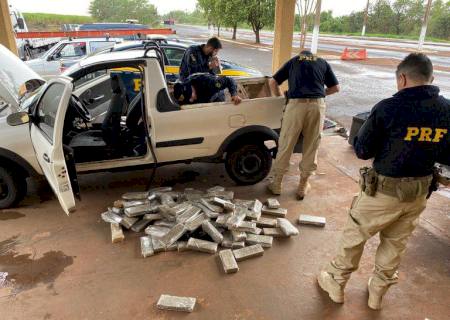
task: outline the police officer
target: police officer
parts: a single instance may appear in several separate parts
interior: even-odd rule
[[[206,73],[217,74],[220,69],[220,63],[217,55],[220,49],[222,49],[222,45],[219,39],[215,37],[208,39],[206,44],[190,46],[185,52],[180,65],[179,77],[181,81],[185,80],[191,75],[197,73]]]
[[[357,270],[366,241],[379,232],[380,241],[375,258],[375,267],[368,284],[369,299],[368,306],[373,309],[380,309],[382,300],[389,287],[397,282],[399,264],[406,247],[407,241],[418,222],[418,218],[425,208],[435,162],[450,165],[450,102],[439,94],[439,88],[430,84],[433,80],[433,66],[428,57],[420,53],[413,53],[406,57],[398,66],[396,71],[398,91],[393,97],[383,100],[375,106],[354,140],[354,146],[357,156],[362,159],[374,158],[373,169],[362,169],[361,192],[353,200],[346,225],[335,257],[318,276],[318,281],[321,288],[327,292],[332,300],[337,303],[344,303],[344,288],[352,272]]]
[[[219,102],[224,101],[222,98],[224,89],[228,89],[232,100],[236,105],[240,103],[241,99],[237,93],[237,86],[233,78],[222,76],[218,76],[207,73],[199,73],[190,76],[184,81],[175,83],[174,88],[174,96],[180,104],[187,104],[202,103]]]
[[[302,200],[310,188],[308,181],[309,177],[317,168],[317,156],[324,120],[326,107],[324,97],[339,91],[338,81],[330,66],[325,60],[314,55],[309,51],[304,51],[291,59],[275,73],[269,83],[273,93],[278,96],[282,95],[279,86],[288,79],[288,88],[287,94],[288,102],[284,111],[277,155],[273,171],[274,175],[272,183],[268,187],[273,194],[280,195],[283,176],[288,170],[290,158],[300,135],[304,135],[302,157],[300,164],[301,177],[297,192],[298,199]]]

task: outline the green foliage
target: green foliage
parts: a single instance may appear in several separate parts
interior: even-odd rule
[[[242,1],[240,0],[227,0],[229,1],[224,1],[225,5],[224,16],[224,22],[226,26],[228,26],[232,27],[239,24],[240,23],[244,22],[246,19],[246,14],[245,10],[242,9]]]
[[[369,34],[367,36],[373,35],[391,37],[417,39],[421,29],[425,6],[424,0],[397,0],[390,2],[386,0],[378,0],[373,3],[369,10],[369,14],[367,30]],[[321,31],[331,33],[356,34],[360,33],[363,23],[364,11],[353,12],[349,15],[340,17],[333,17],[330,10],[321,13]],[[427,38],[438,38],[446,40],[450,40],[450,1],[434,0],[428,26]]]
[[[81,24],[94,22],[93,18],[89,16],[67,15],[54,14],[42,13],[22,13],[28,26],[34,28],[46,28],[49,26],[58,26],[58,30],[61,24]]]
[[[390,33],[393,26],[394,18],[394,13],[388,0],[378,0],[370,7],[369,11],[368,30],[376,30],[380,33]],[[352,32],[352,30],[349,31]]]
[[[198,6],[204,14],[209,24],[212,24],[218,27],[223,26],[235,28],[243,23],[247,23],[251,27],[255,34],[256,42],[260,43],[259,32],[266,26],[273,26],[274,20],[274,16],[275,0],[202,0],[198,0]]]
[[[90,4],[89,11],[93,18],[99,21],[106,22],[124,22],[128,19],[137,19],[140,23],[150,25],[155,25],[159,24],[159,18],[156,7],[148,2],[147,0],[92,0]]]
[[[369,12],[366,36],[375,35],[380,36],[384,34],[389,37],[408,38],[418,37],[421,28],[425,5],[425,0],[372,0]],[[209,24],[231,27],[238,26],[251,27],[255,33],[258,43],[259,31],[263,28],[272,29],[274,22],[274,0],[198,0],[199,8]],[[330,33],[351,34],[360,34],[364,19],[364,11],[355,11],[348,15],[333,18],[332,11],[325,11],[321,13],[321,31]],[[434,0],[430,17],[427,38],[450,40],[450,0]],[[299,23],[300,17],[296,13],[294,29],[299,32]],[[225,8],[216,3],[226,3]],[[309,32],[312,28],[312,24],[309,24]],[[312,21],[312,13],[308,18]]]
[[[450,40],[450,0],[445,3],[441,0],[435,0],[433,6],[431,13],[431,18],[429,22],[429,27],[428,29],[430,34],[438,38]]]
[[[180,10],[174,10],[162,16],[163,20],[170,19],[174,19],[176,23],[187,24],[198,24],[202,25],[207,23],[207,20],[204,15],[203,12],[198,9],[196,9],[196,10],[192,12],[188,12]]]
[[[247,21],[252,28],[255,33],[260,30],[267,26],[273,26],[274,22],[275,4],[275,0],[245,0],[244,3],[247,16]]]

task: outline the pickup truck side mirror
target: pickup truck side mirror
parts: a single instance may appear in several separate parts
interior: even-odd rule
[[[47,57],[47,61],[51,61],[55,60],[56,56],[55,58],[55,55],[51,55]]]
[[[27,112],[19,112],[11,114],[7,117],[7,123],[11,126],[16,126],[28,123],[30,120],[30,118]]]

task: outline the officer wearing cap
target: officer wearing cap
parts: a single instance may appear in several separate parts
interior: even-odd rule
[[[181,81],[185,80],[191,75],[197,73],[208,73],[215,74],[219,73],[220,67],[220,63],[217,55],[220,49],[222,49],[222,45],[219,39],[215,37],[208,39],[206,44],[190,46],[185,52],[180,65],[179,77]]]
[[[174,88],[174,97],[181,105],[186,104],[203,103],[218,102],[225,101],[221,99],[224,97],[223,90],[228,88],[232,100],[236,105],[240,103],[241,99],[237,94],[237,86],[233,78],[222,76],[218,76],[205,73],[200,73],[189,76],[185,81],[175,83]]]
[[[398,66],[396,73],[398,91],[393,97],[383,100],[375,106],[354,140],[354,147],[357,156],[362,159],[373,159],[373,168],[362,168],[361,173],[361,191],[353,200],[346,225],[335,257],[318,276],[318,281],[321,288],[327,292],[332,300],[337,303],[344,303],[344,288],[352,272],[357,270],[367,240],[379,233],[380,241],[375,258],[375,267],[368,284],[369,299],[368,306],[373,309],[380,309],[382,300],[389,287],[398,281],[398,267],[409,237],[417,224],[420,215],[426,207],[427,199],[432,189],[433,169],[436,162],[450,165],[450,101],[439,95],[439,87],[431,85],[433,78],[433,67],[429,57],[420,53],[409,54]]]
[[[323,126],[326,106],[324,98],[339,91],[338,81],[330,66],[325,60],[314,55],[309,51],[304,51],[291,59],[275,73],[269,83],[273,93],[278,96],[282,95],[279,86],[288,79],[287,103],[284,112],[276,159],[273,171],[274,175],[272,183],[268,187],[273,194],[280,195],[281,191],[283,175],[287,172],[290,158],[300,135],[303,134],[303,143],[302,158],[300,165],[301,176],[297,192],[298,199],[302,200],[310,188],[308,181],[309,177],[317,168],[317,154]]]

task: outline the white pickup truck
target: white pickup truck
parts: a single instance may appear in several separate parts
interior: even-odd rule
[[[165,79],[162,53],[158,47],[151,47],[145,50],[108,53],[83,59],[66,71],[64,76],[52,79],[36,90],[42,79],[4,48],[0,52],[2,61],[18,73],[25,72],[28,76],[27,87],[29,98],[22,98],[22,105],[7,117],[7,124],[0,122],[0,129],[4,138],[0,143],[0,162],[5,168],[0,167],[0,206],[5,191],[16,186],[23,187],[23,183],[16,183],[33,173],[45,175],[66,213],[75,209],[75,197],[79,192],[76,175],[80,173],[137,167],[142,167],[193,161],[225,163],[226,169],[231,178],[239,184],[254,184],[264,179],[269,173],[276,148],[268,149],[268,141],[277,142],[284,104],[284,98],[271,96],[266,78],[238,79],[239,94],[244,100],[238,105],[228,102],[189,105],[180,107],[173,99]],[[112,100],[124,103],[119,118],[113,117]],[[120,92],[112,94],[110,88],[112,79],[120,79]],[[24,136],[29,127],[34,153]],[[132,83],[138,91],[130,90],[126,83]],[[14,177],[1,176],[2,172]],[[26,89],[16,91],[24,94]]]

